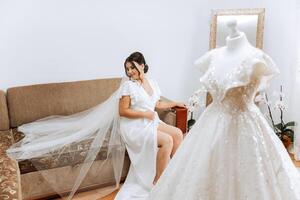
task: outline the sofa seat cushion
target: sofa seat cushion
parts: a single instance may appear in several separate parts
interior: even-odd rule
[[[92,139],[88,139],[90,140],[85,140],[79,143],[73,144],[68,145],[64,147],[64,151],[62,153],[59,151],[54,151],[41,157],[20,161],[19,164],[21,174],[29,173],[32,172],[37,171],[35,164],[37,164],[39,170],[46,170],[60,167],[69,166],[75,166],[80,164],[84,161],[87,152],[92,141]],[[102,147],[97,155],[96,160],[105,160],[107,156],[108,148],[108,138],[106,138]],[[14,139],[16,142],[20,140],[24,137],[24,133],[18,132],[15,128],[13,130]]]

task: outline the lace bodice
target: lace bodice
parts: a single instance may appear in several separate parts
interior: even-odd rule
[[[221,104],[227,107],[231,110],[243,110],[249,105],[254,103],[254,99],[255,95],[259,90],[264,89],[267,85],[268,80],[275,74],[279,73],[278,69],[271,58],[262,51],[256,48],[250,50],[249,54],[240,64],[233,68],[233,70],[224,76],[222,80],[218,79],[215,73],[215,59],[218,59],[217,54],[220,49],[215,49],[210,51],[200,58],[202,62],[198,62],[200,66],[198,66],[204,73],[200,79],[202,90],[211,94],[213,98],[213,104]]]

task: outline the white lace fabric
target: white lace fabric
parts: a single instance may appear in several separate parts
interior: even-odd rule
[[[254,102],[254,96],[260,89],[266,86],[268,80],[279,71],[270,57],[260,50],[254,49],[244,61],[222,79],[218,80],[214,73],[213,58],[218,48],[207,53],[204,57],[208,66],[199,81],[213,97],[213,103],[209,105],[188,134],[156,185],[151,192],[149,199],[154,200],[268,200],[300,200],[300,176],[282,143],[276,135]]]

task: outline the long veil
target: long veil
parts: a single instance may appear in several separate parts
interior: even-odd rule
[[[82,112],[67,116],[52,116],[38,120],[34,122],[22,125],[17,129],[26,136],[20,141],[16,143],[7,150],[7,154],[12,158],[18,161],[29,160],[35,168],[39,171],[56,193],[65,198],[71,199],[83,183],[87,182],[96,186],[102,177],[99,174],[105,173],[105,166],[113,167],[113,173],[115,184],[114,190],[118,188],[122,173],[122,169],[124,164],[125,146],[122,140],[120,133],[118,105],[121,86],[106,100],[106,101],[94,107]],[[64,183],[64,177],[54,177],[55,171],[59,167],[71,167],[71,174],[65,174],[65,176],[72,176],[73,180],[68,191],[63,191],[61,185],[71,183]],[[126,79],[122,78],[121,85]],[[93,198],[99,199],[100,195]],[[72,166],[68,166],[68,163],[72,163]],[[89,180],[85,180],[87,176]]]

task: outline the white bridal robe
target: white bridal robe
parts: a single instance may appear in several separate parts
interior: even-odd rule
[[[160,121],[156,112],[155,120],[151,120],[144,118],[132,119],[121,117],[120,122],[120,128],[122,137],[125,143],[126,147],[131,163],[129,171],[125,182],[115,198],[115,200],[137,200],[146,199],[153,186],[153,181],[156,174],[156,159],[158,147],[157,146],[157,128]],[[161,93],[157,82],[152,79],[148,78],[147,79],[153,91],[153,95],[149,95],[137,81],[127,81],[121,86],[120,97],[125,96],[130,96],[131,102],[130,108],[134,110],[143,111],[149,110],[154,111],[156,103],[160,98]]]

